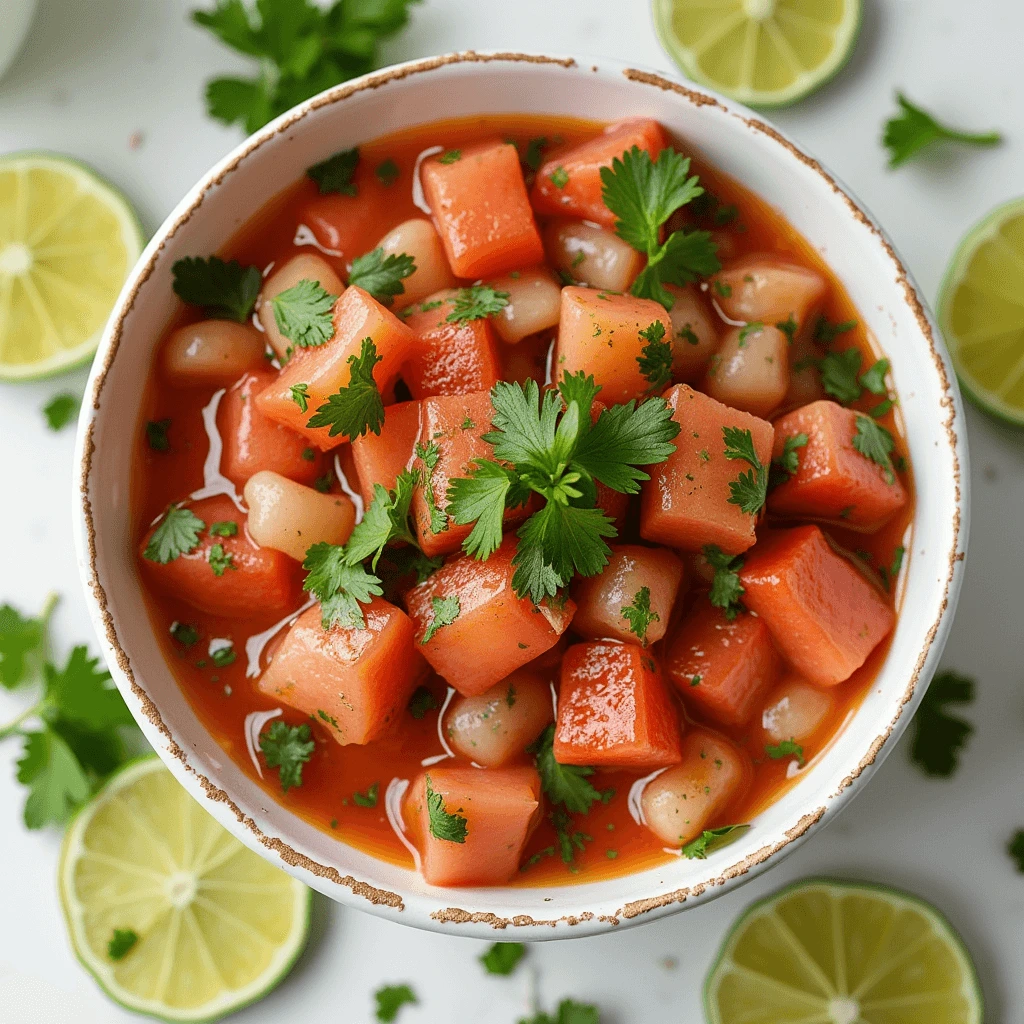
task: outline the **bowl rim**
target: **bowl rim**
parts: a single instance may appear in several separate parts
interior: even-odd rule
[[[235,147],[192,186],[154,234],[127,279],[105,329],[91,372],[78,424],[73,501],[77,559],[89,612],[114,680],[154,749],[180,782],[223,825],[246,845],[342,904],[428,930],[494,939],[494,932],[516,928],[515,938],[536,939],[582,936],[661,917],[701,903],[761,873],[830,821],[860,789],[865,776],[888,755],[924,694],[948,634],[959,594],[966,554],[970,506],[967,442],[959,389],[942,338],[917,287],[884,231],[845,185],[820,162],[757,113],[706,88],[675,79],[669,74],[610,59],[582,56],[553,57],[537,53],[469,50],[403,62],[333,87],[286,112]],[[509,917],[451,906],[451,901],[416,891],[392,892],[311,859],[254,817],[259,810],[244,808],[192,763],[135,673],[121,641],[101,577],[101,563],[89,487],[97,448],[94,435],[101,396],[121,343],[126,319],[166,245],[202,206],[205,196],[250,155],[321,107],[339,104],[357,93],[457,64],[496,63],[558,66],[612,76],[671,93],[694,106],[715,106],[782,147],[817,175],[869,232],[895,268],[896,282],[934,362],[947,415],[940,425],[948,444],[953,476],[952,543],[934,587],[943,589],[937,618],[924,633],[924,641],[891,722],[867,730],[874,735],[863,755],[832,794],[819,795],[779,841],[765,845],[698,884],[626,901],[601,896],[598,907],[552,918],[519,914]]]

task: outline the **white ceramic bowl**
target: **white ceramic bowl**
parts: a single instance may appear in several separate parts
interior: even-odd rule
[[[879,227],[829,172],[762,119],[720,97],[653,73],[601,61],[528,55],[463,53],[401,65],[337,87],[286,114],[243,143],[192,188],[150,242],[124,288],[95,361],[78,435],[76,505],[78,555],[89,605],[115,680],[150,742],[184,786],[225,826],[253,849],[335,900],[403,923],[455,933],[536,939],[587,934],[676,912],[708,899],[772,864],[818,830],[864,785],[909,720],[934,670],[950,626],[960,584],[968,529],[967,454],[961,403],[947,352],[912,280]],[[216,251],[263,202],[300,177],[307,166],[340,149],[436,118],[497,112],[563,114],[610,121],[637,114],[658,118],[679,141],[766,198],[819,250],[845,285],[864,320],[889,357],[907,428],[917,487],[916,519],[895,640],[875,684],[844,729],[794,788],[759,816],[742,839],[704,861],[679,859],[642,873],[605,881],[552,888],[439,889],[428,886],[414,873],[377,860],[314,828],[268,798],[226,756],[193,713],[163,659],[141,599],[130,526],[129,477],[139,437],[139,401],[161,331],[175,310],[170,267],[179,257]]]

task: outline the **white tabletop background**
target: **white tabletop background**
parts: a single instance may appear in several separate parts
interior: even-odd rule
[[[1024,550],[1019,520],[1024,503],[1024,440],[968,408],[974,522],[964,586],[944,664],[977,677],[977,701],[966,713],[976,728],[955,779],[930,781],[909,763],[906,736],[865,791],[832,826],[761,878],[709,904],[656,923],[586,939],[549,942],[530,949],[527,969],[506,980],[487,977],[476,960],[485,943],[421,932],[332,905],[318,896],[310,945],[291,976],[272,995],[233,1018],[241,1024],[307,1020],[342,1023],[372,1021],[372,992],[384,982],[410,982],[421,1004],[403,1009],[400,1024],[464,1022],[512,1024],[528,1012],[535,986],[545,1007],[568,995],[600,1004],[604,1024],[699,1022],[701,981],[728,926],[749,902],[795,879],[824,873],[904,886],[939,905],[962,933],[978,965],[991,1022],[1024,1022],[1024,881],[1005,852],[1007,838],[1024,823],[1024,603],[1020,598]],[[963,232],[991,207],[1024,191],[1024,78],[1020,75],[1024,5],[1015,0],[866,0],[864,24],[855,55],[838,79],[811,98],[773,118],[841,176],[885,226],[931,301],[948,258]],[[37,147],[67,152],[93,165],[132,198],[148,230],[156,227],[190,185],[241,137],[205,117],[202,94],[207,77],[243,69],[245,62],[187,21],[190,0],[42,0],[26,48],[0,84],[0,153]],[[56,390],[84,388],[84,372],[62,380],[22,386],[0,385],[0,597],[34,613],[50,589],[64,595],[53,622],[57,651],[92,638],[77,574],[71,530],[72,431],[50,433],[39,409]],[[138,1019],[108,1002],[69,950],[55,889],[57,831],[27,832],[21,821],[23,790],[13,779],[18,742],[0,748],[0,1019],[9,1024],[104,1024]],[[414,9],[411,27],[384,50],[388,62],[463,48],[591,53],[667,70],[644,0],[429,0]],[[896,87],[957,125],[1005,131],[1006,145],[983,153],[948,148],[889,173],[878,139]],[[14,716],[23,699],[0,692],[0,723]]]

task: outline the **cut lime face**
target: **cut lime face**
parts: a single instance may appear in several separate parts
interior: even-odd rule
[[[706,1014],[710,1024],[981,1024],[982,998],[973,965],[957,934],[933,907],[907,894],[884,887],[830,880],[814,880],[796,884],[754,905],[741,917],[727,938],[705,985]]]
[[[958,247],[940,290],[938,309],[940,325],[960,381],[966,393],[985,410],[1017,426],[1024,426],[1024,197],[996,208],[970,231]]]
[[[60,896],[71,940],[78,958],[112,998],[129,1009],[172,1021],[204,1021],[217,1019],[263,996],[288,973],[305,941],[309,922],[310,890],[245,847],[194,801],[156,757],[133,763],[114,776],[76,818],[64,838],[59,874]]]
[[[861,16],[861,0],[653,0],[653,15],[658,36],[669,55],[688,77],[751,106],[769,107],[787,105],[801,99],[835,75],[845,63],[856,42]]]
[[[48,376],[68,369],[91,357],[128,272],[140,255],[144,242],[139,222],[124,197],[83,165],[58,155],[27,153],[0,157],[0,379],[23,380]]]

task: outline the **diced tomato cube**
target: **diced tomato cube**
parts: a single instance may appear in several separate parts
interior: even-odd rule
[[[600,168],[611,166],[613,159],[620,158],[634,146],[649,153],[653,160],[668,144],[665,132],[658,122],[648,119],[631,119],[608,126],[600,136],[552,154],[541,166],[531,193],[531,200],[538,213],[557,215],[572,215],[609,227],[613,226],[616,218],[603,202]]]
[[[563,764],[631,768],[643,770],[667,766],[680,760],[680,727],[679,718],[653,656],[636,645],[605,641],[581,643],[570,647],[563,657],[553,749],[555,760]]]
[[[297,606],[302,598],[301,568],[296,561],[280,551],[259,547],[249,538],[245,529],[245,517],[228,497],[220,495],[190,503],[188,508],[207,525],[195,549],[163,564],[145,558],[144,553],[156,527],[150,529],[140,544],[141,564],[146,575],[156,589],[187,602],[199,610],[208,614],[248,618],[284,612]],[[209,562],[211,547],[221,545],[225,558],[230,555],[230,564],[219,577]],[[238,528],[234,536],[211,536],[208,527],[218,522],[234,522]]]
[[[417,777],[405,798],[403,816],[415,845],[420,851],[423,876],[429,884],[441,886],[502,885],[517,874],[523,849],[542,816],[541,782],[538,773],[531,766],[482,769],[467,767],[435,767]],[[437,830],[432,830],[427,785],[442,802],[435,814],[451,815],[463,819],[465,831],[461,841],[444,837],[446,818]]]
[[[774,431],[771,424],[748,413],[733,409],[685,385],[678,385],[668,390],[664,396],[682,430],[675,440],[676,450],[667,460],[649,468],[651,479],[642,485],[641,514],[641,534],[644,538],[687,551],[698,552],[704,545],[713,544],[730,554],[738,554],[752,546],[755,540],[756,518],[730,502],[730,483],[753,469],[744,461],[726,459],[723,428],[728,426],[750,431],[755,452],[766,470],[770,463]]]
[[[421,409],[418,400],[386,406],[384,423],[379,436],[369,432],[351,442],[351,451],[354,465],[358,476],[360,489],[364,502],[368,505],[373,499],[374,484],[380,484],[388,490],[394,489],[399,474],[409,467],[420,428]]]
[[[686,618],[670,644],[665,659],[665,672],[687,704],[718,722],[728,725],[743,725],[752,717],[764,695],[774,682],[779,666],[779,660],[765,622],[756,614],[740,613],[730,622],[721,610],[702,598]]]
[[[684,565],[676,555],[662,548],[653,548],[636,545],[620,545],[613,548],[607,565],[598,575],[578,579],[572,591],[577,608],[572,625],[573,632],[583,637],[619,639],[626,642],[650,644],[658,641],[664,636],[674,604],[684,578]],[[641,595],[646,587],[646,606],[653,616],[641,634],[637,633],[624,613],[625,609],[643,605],[645,600]]]
[[[475,394],[427,398],[421,404],[420,429],[418,441],[421,451],[429,451],[437,460],[433,469],[429,469],[424,458],[416,457],[413,466],[428,483],[417,485],[412,505],[413,523],[421,549],[429,556],[454,553],[472,530],[472,524],[458,525],[446,515],[448,486],[452,478],[466,476],[476,459],[493,459],[493,447],[481,439],[490,430],[493,411],[489,392]],[[531,511],[528,505],[506,510],[504,518],[506,525],[521,521]],[[439,521],[443,528],[434,531]]]
[[[402,365],[411,353],[415,339],[412,331],[393,314],[358,286],[350,286],[337,300],[333,308],[334,336],[323,346],[297,349],[274,382],[265,388],[256,399],[257,406],[269,418],[299,432],[325,452],[349,439],[343,435],[329,436],[329,427],[310,428],[306,425],[319,406],[326,404],[329,397],[350,384],[351,376],[350,357],[359,356],[364,338],[372,338],[381,361],[373,369],[374,380],[384,393],[399,376]],[[292,385],[306,384],[307,411],[292,396]]]
[[[639,362],[649,341],[639,334],[660,320],[668,340],[672,337],[671,321],[664,307],[653,301],[576,286],[562,288],[560,325],[555,357],[556,376],[560,381],[564,373],[574,374],[582,370],[593,376],[602,389],[600,396],[605,405],[613,405],[641,397],[651,389],[651,383],[643,373]]]
[[[277,373],[268,369],[245,374],[222,398],[217,415],[218,428],[222,439],[221,473],[240,487],[257,472],[268,469],[301,484],[310,484],[323,473],[324,457],[320,451],[311,447],[305,437],[265,416],[256,405],[255,398],[266,387],[277,379]]]
[[[502,377],[499,345],[491,320],[487,318],[449,324],[447,318],[454,306],[453,292],[432,297],[441,306],[412,313],[405,322],[417,336],[412,355],[401,375],[415,398],[449,395],[459,395],[488,390]]]
[[[740,572],[744,604],[765,621],[780,652],[800,673],[821,686],[841,683],[863,664],[870,653],[892,630],[895,620],[894,610],[879,590],[848,560],[835,551],[817,525],[772,532],[761,538]]]
[[[465,554],[449,561],[406,595],[406,606],[416,628],[416,638],[431,666],[465,697],[480,694],[555,645],[568,626],[576,609],[571,599],[557,607],[546,602],[537,607],[528,597],[518,598],[512,588],[516,539],[511,534],[487,560],[479,561]],[[434,618],[433,598],[443,599],[458,596],[460,612],[451,624],[439,628],[425,644],[421,642]]]
[[[314,195],[299,206],[296,219],[298,226],[309,229],[322,254],[344,275],[345,266],[365,251],[366,238],[379,236],[382,223],[391,223],[394,219],[394,203],[392,195],[378,187],[372,163],[363,160],[357,168],[353,179],[358,195],[335,193]]]
[[[857,433],[857,421],[863,414],[823,399],[791,412],[775,422],[775,457],[782,456],[787,440],[801,434],[807,435],[807,445],[795,449],[798,471],[774,489],[769,496],[769,509],[774,514],[826,520],[852,529],[874,532],[907,503],[907,495],[899,480],[891,473],[859,452],[852,443]]]
[[[469,279],[492,276],[541,263],[544,258],[544,250],[529,201],[516,147],[496,140],[462,149],[457,159],[446,163],[434,157],[421,164],[421,179],[426,200],[430,207],[454,275]]]
[[[364,607],[365,628],[349,628],[336,624],[324,630],[319,603],[305,611],[291,627],[256,684],[262,692],[313,717],[340,744],[365,744],[381,735],[405,707],[426,667],[413,641],[413,625],[404,611],[376,596]]]

